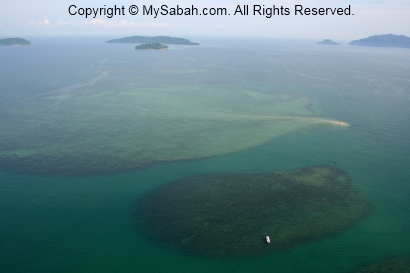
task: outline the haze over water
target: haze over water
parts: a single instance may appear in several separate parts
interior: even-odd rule
[[[410,254],[410,194],[408,161],[410,154],[408,136],[410,132],[410,52],[406,49],[316,45],[315,42],[260,39],[190,39],[202,46],[171,46],[167,51],[135,51],[132,44],[104,44],[110,37],[96,38],[32,38],[30,47],[0,47],[1,68],[0,79],[0,190],[0,263],[4,272],[258,272],[266,271],[287,272],[347,272],[361,265],[391,256]],[[242,259],[208,259],[176,253],[155,244],[138,234],[133,217],[136,200],[152,189],[187,176],[226,171],[291,171],[313,165],[334,165],[348,173],[354,184],[368,196],[376,207],[368,218],[341,234],[274,254]],[[327,120],[347,122],[350,127],[330,126]]]

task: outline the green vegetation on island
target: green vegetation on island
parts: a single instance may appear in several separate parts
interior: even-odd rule
[[[143,49],[141,50],[150,49],[154,49],[159,50],[164,49],[168,49],[168,46],[164,45],[160,43],[153,43],[149,44],[142,44],[135,47],[135,49]]]
[[[386,34],[382,34],[384,35],[376,35],[368,37],[363,39],[355,40],[349,43],[348,45],[364,46],[377,47],[391,47],[410,48],[410,37],[409,37],[402,35]]]
[[[348,174],[335,167],[313,166],[294,172],[285,173],[253,172],[221,173],[192,176],[164,185],[143,196],[137,203],[135,217],[138,230],[145,236],[159,244],[183,253],[209,257],[232,257],[251,256],[284,250],[302,244],[318,240],[346,230],[367,216],[372,210],[372,204],[353,184]]]
[[[25,39],[21,38],[3,38],[5,39],[0,39],[0,45],[2,46],[13,45],[11,46],[24,45],[30,45],[31,43],[31,42]]]
[[[164,36],[149,37],[147,36],[131,36],[133,37],[128,37],[117,39],[113,39],[106,42],[107,43],[149,43],[147,44],[156,43],[171,44],[192,45],[200,45],[197,43],[192,42],[187,39],[174,37]]]
[[[325,39],[325,40],[319,42],[316,44],[332,45],[340,45],[342,44],[333,41],[329,39]]]

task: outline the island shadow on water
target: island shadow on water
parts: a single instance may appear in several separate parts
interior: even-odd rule
[[[346,230],[367,216],[372,210],[372,204],[352,183],[350,177],[342,170],[335,167],[313,166],[291,173],[245,172],[241,173],[221,173],[193,176],[167,184],[141,197],[136,204],[135,219],[138,231],[147,238],[164,247],[186,254],[210,258],[229,258],[253,256],[280,251],[302,244],[318,240]],[[270,236],[270,244],[264,241],[265,236]]]

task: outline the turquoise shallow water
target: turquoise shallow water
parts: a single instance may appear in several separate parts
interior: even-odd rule
[[[2,272],[291,272],[348,272],[360,265],[390,256],[410,254],[410,194],[408,160],[410,156],[410,145],[408,138],[410,131],[410,84],[407,77],[410,71],[410,51],[402,49],[379,49],[343,46],[339,47],[318,47],[305,41],[237,40],[197,39],[205,46],[195,49],[170,48],[168,57],[156,58],[147,63],[147,56],[141,56],[141,68],[169,70],[181,69],[194,70],[225,67],[225,74],[207,72],[157,78],[160,84],[215,83],[251,88],[255,90],[280,90],[285,93],[310,97],[318,115],[348,122],[351,126],[345,130],[317,125],[272,140],[264,144],[225,156],[155,165],[142,170],[104,175],[77,177],[0,172],[0,263]],[[258,257],[239,259],[206,259],[172,252],[141,237],[136,231],[133,215],[136,200],[145,193],[162,185],[187,176],[205,173],[252,170],[285,171],[295,170],[310,165],[335,165],[348,173],[356,185],[371,199],[375,206],[374,212],[367,218],[347,231],[323,240],[299,246],[283,252]],[[20,100],[95,79],[99,67],[119,68],[130,67],[127,45],[103,44],[106,39],[32,38],[33,46],[28,48],[0,48],[0,59],[9,65],[1,67],[0,106],[7,107],[14,105],[18,109]],[[235,44],[230,50],[226,50],[226,44]]]

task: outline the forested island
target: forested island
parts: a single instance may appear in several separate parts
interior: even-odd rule
[[[5,46],[12,45],[10,46],[26,45],[30,45],[31,43],[31,42],[25,39],[21,38],[3,38],[5,39],[0,39],[0,46]]]
[[[364,46],[377,47],[391,47],[410,48],[410,37],[409,37],[402,35],[386,34],[382,34],[384,35],[376,35],[361,39],[352,41],[348,45]]]
[[[317,43],[318,44],[333,45],[340,45],[342,44],[333,41],[329,39],[326,39]]]
[[[170,44],[193,45],[200,45],[197,43],[192,42],[187,39],[174,37],[164,36],[149,37],[147,36],[130,36],[132,37],[128,37],[117,39],[113,39],[106,42],[107,43],[142,43],[151,44],[155,43]]]
[[[168,46],[164,45],[160,43],[152,43],[148,44],[142,44],[135,47],[135,49],[145,50],[148,49],[156,49],[154,50],[168,49]]]

